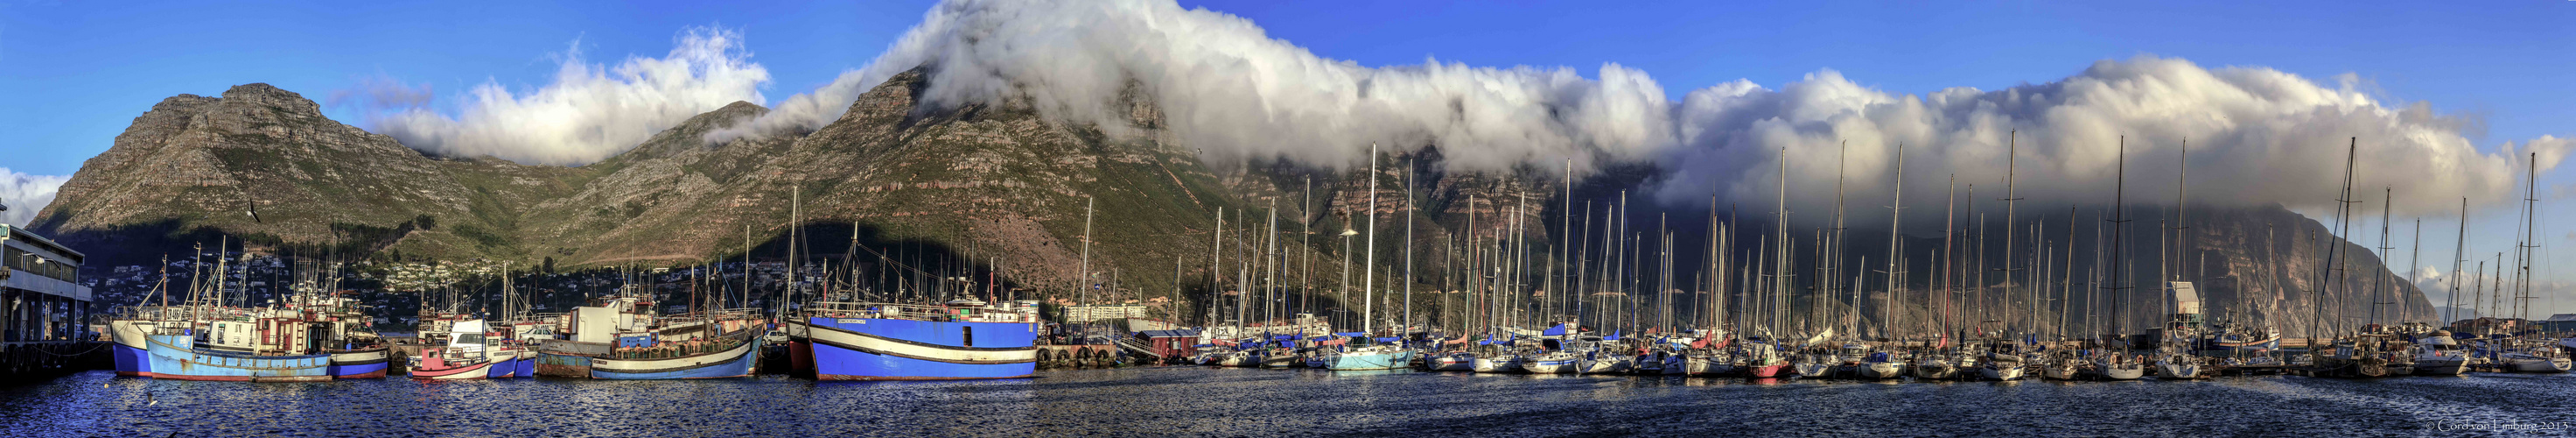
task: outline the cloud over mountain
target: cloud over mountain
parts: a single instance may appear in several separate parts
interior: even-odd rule
[[[1481,67],[1427,60],[1421,65],[1375,68],[1322,57],[1287,41],[1274,39],[1249,20],[1218,12],[1184,9],[1169,1],[953,1],[934,7],[919,24],[866,66],[810,97],[827,105],[783,105],[749,126],[756,129],[813,128],[835,119],[854,93],[899,72],[926,65],[937,78],[925,92],[927,102],[938,105],[989,103],[1020,95],[1051,118],[1124,127],[1128,109],[1118,101],[1131,84],[1155,101],[1184,145],[1203,150],[1202,158],[1220,167],[1248,159],[1281,158],[1330,167],[1356,166],[1372,141],[1394,150],[1439,143],[1452,168],[1493,169],[1527,162],[1554,169],[1565,159],[1587,168],[1602,160],[1641,160],[1674,144],[1669,103],[1662,88],[1643,72],[1613,64],[1601,66],[1590,79],[1566,67]]]
[[[1905,182],[1909,197],[1922,206],[1941,196],[1951,175],[1987,194],[2002,194],[2009,150],[2017,145],[2017,194],[2039,205],[2108,204],[2121,171],[2123,135],[2128,201],[2172,204],[2187,140],[2190,203],[2230,205],[2284,204],[2296,208],[2330,208],[2342,182],[2347,146],[2357,144],[2356,192],[2393,189],[2398,214],[2438,214],[2455,211],[2462,196],[2479,205],[2508,205],[2527,166],[2526,153],[2536,153],[2541,171],[2555,167],[2569,152],[2569,139],[2547,136],[2483,151],[2463,134],[2472,121],[2434,113],[2424,102],[2394,106],[2364,92],[2358,80],[2345,74],[2332,86],[2264,67],[2205,68],[2181,59],[2141,56],[2124,61],[2098,61],[2073,77],[1991,91],[1955,87],[1919,97],[1866,88],[1829,69],[1775,90],[1740,82],[1690,91],[1677,112],[1681,139],[1664,193],[1667,200],[1695,200],[1714,185],[1733,197],[1759,199],[1775,196],[1784,147],[1791,192],[1814,193],[1834,187],[1842,141],[1849,141],[1848,185],[1861,191],[1856,205],[1886,205],[1897,144],[1905,144]],[[1792,197],[1792,210],[1821,211],[1814,196]],[[2358,198],[2378,203],[2382,193],[2357,193]]]
[[[675,47],[662,58],[630,57],[613,66],[590,64],[583,60],[577,47],[563,55],[552,82],[536,89],[515,92],[494,81],[478,85],[457,98],[452,115],[419,103],[370,114],[371,129],[398,138],[407,146],[438,154],[466,156],[490,156],[531,164],[579,165],[594,162],[625,151],[654,134],[698,114],[738,101],[765,102],[757,88],[771,79],[765,68],[749,61],[740,32],[713,28],[692,28],[675,38]],[[426,93],[426,87],[415,91],[399,84],[369,83],[364,91],[350,92],[373,105]]]
[[[2393,188],[2401,214],[2439,214],[2465,197],[2482,206],[2503,204],[2525,166],[2524,153],[2537,153],[2541,170],[2553,169],[2571,149],[2569,138],[2546,137],[2482,148],[2467,139],[2474,120],[2436,113],[2425,103],[2392,103],[2373,95],[2351,74],[2325,82],[2262,67],[2206,68],[2182,59],[2148,56],[2096,62],[2073,76],[1998,90],[1955,88],[1918,96],[1871,89],[1828,69],[1775,90],[1741,80],[1689,91],[1675,103],[1647,73],[1610,63],[1587,78],[1565,67],[1483,67],[1428,61],[1422,65],[1374,67],[1318,56],[1239,17],[1157,1],[959,0],[941,4],[873,62],[814,93],[799,95],[756,122],[710,136],[717,140],[773,129],[812,129],[835,118],[856,92],[904,70],[926,65],[940,78],[925,94],[935,104],[995,103],[1021,95],[1053,118],[1123,127],[1120,93],[1132,85],[1160,103],[1178,137],[1216,165],[1274,156],[1327,167],[1353,166],[1371,141],[1397,150],[1437,143],[1453,168],[1489,170],[1527,164],[1550,170],[1566,159],[1588,169],[1604,161],[1661,160],[1660,197],[1667,202],[1693,202],[1713,189],[1746,202],[1771,198],[1785,147],[1792,192],[1830,190],[1843,172],[1855,205],[1885,205],[1898,142],[1909,145],[1907,187],[1919,203],[1943,189],[1951,175],[1990,193],[2001,193],[2009,138],[2018,130],[2020,195],[2039,204],[2108,203],[2127,136],[2128,199],[2154,203],[2172,202],[2183,142],[2189,141],[2192,203],[2329,207],[2341,180],[2346,139],[2359,137],[2358,188]],[[1793,210],[1818,211],[1824,197],[1802,196]],[[1838,163],[1844,140],[1850,142],[1848,163]]]
[[[1784,159],[1799,220],[1826,210],[1839,177],[1851,205],[1887,205],[1898,144],[1907,145],[1905,188],[1919,207],[1940,194],[1952,179],[1990,195],[2003,192],[2008,149],[2014,149],[2018,195],[2034,205],[2108,204],[2125,163],[2128,201],[2170,204],[2185,170],[2192,204],[2331,207],[2342,179],[2346,144],[2358,137],[2357,191],[2392,190],[2398,215],[2438,215],[2453,211],[2464,196],[2480,207],[2508,205],[2532,155],[2543,172],[2555,167],[2575,144],[2552,135],[2482,147],[2468,140],[2477,120],[2434,112],[2427,103],[2389,101],[2352,74],[2319,80],[2261,67],[2205,67],[2186,60],[2149,55],[2098,61],[2068,77],[1996,90],[1954,88],[1918,95],[1869,88],[1830,69],[1772,89],[1743,79],[1686,91],[1677,102],[1645,72],[1609,63],[1587,72],[1565,67],[1490,67],[1441,62],[1375,67],[1329,58],[1275,38],[1246,18],[1159,1],[954,0],[939,5],[873,60],[819,89],[789,97],[759,118],[705,135],[711,143],[767,133],[811,131],[837,119],[859,93],[902,71],[927,67],[935,77],[922,96],[933,107],[1020,101],[1055,119],[1123,131],[1133,109],[1124,98],[1142,96],[1160,109],[1170,135],[1220,169],[1250,160],[1279,159],[1332,168],[1354,167],[1372,142],[1396,152],[1435,144],[1454,170],[1555,169],[1564,162],[1589,171],[1609,162],[1656,162],[1655,196],[1668,203],[1694,203],[1712,191],[1755,205],[1774,197]],[[426,151],[551,164],[584,164],[608,157],[691,115],[738,100],[760,102],[767,71],[747,59],[739,32],[692,28],[664,58],[630,58],[612,69],[567,58],[552,84],[519,94],[491,82],[474,88],[449,116],[417,104],[373,119],[380,130]]]
[[[69,178],[64,176],[31,175],[17,172],[0,166],[0,205],[7,206],[7,211],[0,211],[0,223],[16,226],[25,226],[41,210],[52,202],[58,189]]]

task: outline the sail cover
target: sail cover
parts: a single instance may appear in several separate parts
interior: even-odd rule
[[[1563,336],[1572,330],[1568,325],[1569,324],[1561,323],[1542,332],[1542,335],[1547,336]]]
[[[2173,292],[2173,297],[2177,314],[2196,315],[2201,313],[2201,303],[2197,295],[2193,282],[2178,282],[2169,283],[2170,288]]]

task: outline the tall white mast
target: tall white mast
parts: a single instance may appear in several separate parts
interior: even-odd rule
[[[1075,305],[1080,305],[1088,299],[1088,291],[1090,287],[1090,272],[1088,266],[1088,256],[1091,248],[1094,217],[1094,206],[1096,199],[1091,196],[1086,196],[1086,208],[1084,233],[1082,237],[1082,249],[1079,267],[1076,278],[1077,300]]]
[[[1378,150],[1377,144],[1371,143],[1368,159],[1368,185],[1369,195],[1366,214],[1369,235],[1364,239],[1367,255],[1364,262],[1364,296],[1363,329],[1364,336],[1373,336],[1373,332],[1374,278],[1374,247],[1375,227],[1374,212],[1378,190],[1375,166]]]
[[[1904,153],[1903,142],[1897,145],[1893,199],[1891,210],[1891,221],[1889,251],[1886,272],[1888,283],[1887,289],[1888,297],[1883,306],[1882,320],[1886,337],[1895,338],[1894,332],[1898,326],[1893,308],[1898,288],[1898,260],[1897,262],[1899,236],[1898,229],[1901,223],[1902,195],[1902,168]]]

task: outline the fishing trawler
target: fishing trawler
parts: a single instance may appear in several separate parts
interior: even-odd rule
[[[516,375],[517,350],[490,344],[486,335],[486,324],[484,320],[455,315],[444,315],[424,320],[419,334],[426,343],[420,354],[409,359],[409,375],[416,380],[464,380],[512,377]]]
[[[301,323],[261,317],[259,309],[206,306],[155,306],[126,308],[110,317],[110,331],[119,353],[115,357],[119,375],[181,380],[218,380],[268,382],[326,381],[335,378],[330,372],[331,354],[311,349],[297,338],[282,343],[280,337],[301,338],[304,331],[282,332],[280,336],[260,336],[260,328]]]
[[[259,307],[229,306],[222,303],[244,296],[231,296],[220,280],[191,284],[183,305],[126,306],[103,318],[116,351],[113,357],[118,375],[165,379],[270,382],[325,381],[335,379],[381,378],[385,375],[387,346],[371,334],[355,330],[366,319],[355,299],[320,293],[313,281],[299,282],[296,293]],[[153,292],[165,304],[169,299],[166,281]],[[215,272],[227,272],[228,263],[219,260]],[[319,271],[308,270],[298,275],[310,280]]]
[[[1022,378],[1035,374],[1035,344],[1040,325],[1036,300],[989,304],[968,297],[933,306],[884,303],[820,302],[811,304],[783,324],[792,342],[790,350],[799,365],[810,364],[810,372],[818,380],[944,380]]]
[[[631,284],[617,295],[595,299],[592,305],[576,307],[557,318],[551,330],[544,331],[554,337],[538,339],[535,373],[543,376],[616,380],[648,380],[744,377],[752,374],[768,328],[751,310],[709,310],[669,316],[658,314],[651,293]]]

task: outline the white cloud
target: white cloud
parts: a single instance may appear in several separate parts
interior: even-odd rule
[[[2359,137],[2359,191],[2395,188],[2399,214],[2434,215],[2453,210],[2462,196],[2482,206],[2506,205],[2528,152],[2537,152],[2543,170],[2556,166],[2572,147],[2569,139],[2548,136],[2482,150],[2463,134],[2478,128],[2478,120],[2434,113],[2426,103],[2386,103],[2353,74],[2319,81],[2262,67],[2205,68],[2181,59],[2150,56],[2097,62],[2071,78],[1992,91],[1956,87],[1922,96],[1867,88],[1828,69],[1774,90],[1741,79],[1692,91],[1674,103],[1648,74],[1609,63],[1588,79],[1564,67],[1484,67],[1440,63],[1374,68],[1315,55],[1239,17],[1153,0],[1082,2],[1035,0],[955,0],[934,7],[919,24],[867,65],[813,93],[798,95],[742,130],[709,135],[714,142],[765,130],[811,130],[835,120],[857,94],[902,71],[925,65],[937,76],[923,98],[935,105],[993,103],[1020,95],[1052,118],[1119,129],[1127,113],[1116,101],[1130,80],[1158,100],[1174,134],[1216,166],[1272,156],[1336,168],[1354,164],[1371,141],[1396,149],[1438,143],[1453,168],[1487,171],[1525,163],[1552,170],[1564,159],[1589,169],[1601,161],[1660,161],[1659,199],[1677,203],[1699,202],[1713,186],[1735,200],[1768,201],[1773,195],[1780,149],[1787,148],[1795,211],[1821,211],[1834,180],[1839,141],[1850,140],[1851,205],[1886,205],[1894,144],[1908,143],[1907,186],[1918,207],[1936,195],[1951,174],[1990,193],[2001,193],[2007,132],[2019,130],[2019,193],[2034,205],[2103,204],[2111,198],[2120,136],[2127,135],[2128,200],[2168,204],[2174,199],[2179,145],[2189,139],[2192,204],[2331,206],[2341,179],[2346,138]]]
[[[8,211],[0,211],[0,223],[24,227],[41,210],[52,202],[58,189],[69,178],[64,176],[31,175],[17,172],[0,166],[0,205],[5,205]]]
[[[588,64],[581,59],[577,46],[564,56],[551,84],[515,93],[494,81],[480,84],[461,96],[452,115],[418,105],[372,115],[369,119],[378,132],[396,137],[408,146],[434,153],[467,156],[489,155],[526,164],[585,165],[615,155],[692,116],[738,101],[765,102],[758,88],[771,79],[764,67],[749,61],[740,32],[710,28],[690,28],[675,38],[675,47],[662,58],[630,57],[614,66]],[[372,86],[365,96],[379,96],[384,87]]]
[[[2555,166],[2570,150],[2569,139],[2546,136],[2484,154],[2462,134],[2471,121],[2433,113],[2426,104],[2390,105],[2360,90],[2367,87],[2348,74],[2332,86],[2268,68],[2236,67],[2208,69],[2180,59],[2142,56],[2123,61],[2100,61],[2070,78],[1991,91],[1956,87],[1922,96],[1895,94],[1865,87],[1828,70],[1774,91],[1740,82],[1691,91],[1678,112],[1684,141],[1663,194],[1668,201],[1700,200],[1714,183],[1737,198],[1768,199],[1776,195],[1780,148],[1787,148],[1792,210],[1819,211],[1817,193],[1834,185],[1838,141],[1851,141],[1850,185],[1864,188],[1852,205],[1886,205],[1896,144],[1906,144],[1906,190],[1916,205],[1936,204],[1951,174],[1987,193],[2002,193],[2009,133],[2018,130],[2018,190],[2032,205],[2106,204],[2114,194],[2120,136],[2126,135],[2127,200],[2170,205],[2174,200],[2182,142],[2189,140],[2190,202],[2196,205],[2281,205],[2330,208],[2342,181],[2348,138],[2358,137],[2358,192],[2394,188],[2398,214],[2435,215],[2455,210],[2461,196],[2486,206],[2507,205],[2525,168],[2523,153],[2536,152],[2543,172]],[[2377,204],[2379,192],[2362,197]]]
[[[1552,170],[1566,159],[1588,169],[1600,160],[1644,160],[1674,143],[1670,105],[1661,86],[1642,72],[1613,64],[1603,65],[1590,80],[1564,67],[1478,67],[1428,60],[1420,65],[1375,68],[1318,56],[1287,41],[1269,38],[1263,29],[1246,19],[1212,11],[1184,9],[1170,1],[1132,0],[1103,2],[972,0],[942,3],[875,60],[814,94],[796,96],[747,129],[815,129],[837,118],[857,94],[895,74],[926,64],[936,77],[923,96],[932,105],[991,103],[1019,94],[1049,117],[1117,129],[1126,126],[1127,109],[1116,102],[1131,80],[1159,103],[1170,130],[1185,146],[1204,150],[1202,158],[1219,167],[1273,156],[1332,167],[1356,166],[1372,141],[1394,151],[1436,142],[1453,168],[1490,169],[1529,162]],[[745,133],[727,132],[709,136],[719,141]]]

